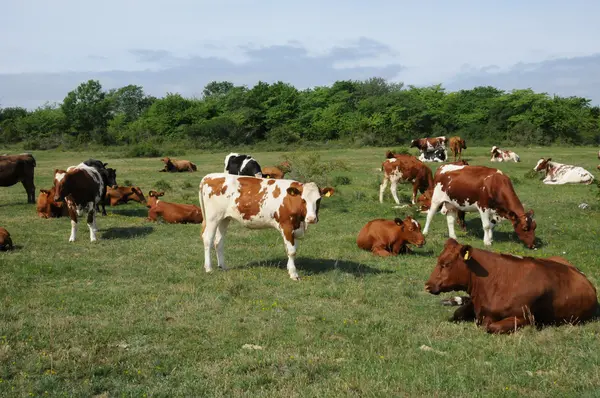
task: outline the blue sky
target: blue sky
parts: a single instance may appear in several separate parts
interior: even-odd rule
[[[531,87],[535,90],[566,95],[583,95],[600,104],[600,6],[599,1],[512,1],[386,1],[382,0],[354,1],[222,0],[218,1],[188,0],[106,0],[96,2],[77,0],[3,0],[0,4],[0,100],[0,106],[22,105],[31,108],[48,101],[61,101],[69,90],[89,78],[99,79],[106,89],[131,83],[143,85],[146,91],[157,96],[176,91],[188,96],[198,95],[206,83],[213,80],[227,80],[251,86],[259,80],[270,81],[284,80],[300,88],[329,84],[338,79],[362,79],[375,76],[417,85],[441,83],[451,91],[488,83],[504,89]]]

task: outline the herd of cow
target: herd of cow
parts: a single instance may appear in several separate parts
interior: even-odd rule
[[[474,320],[491,333],[507,333],[529,324],[539,325],[583,322],[600,315],[595,288],[582,272],[562,257],[538,258],[495,253],[458,243],[454,228],[455,221],[465,230],[465,212],[479,212],[484,232],[484,246],[491,246],[493,226],[504,220],[510,220],[518,238],[531,250],[536,246],[534,210],[525,211],[508,176],[494,168],[470,165],[460,157],[467,144],[459,137],[452,137],[449,142],[455,161],[440,166],[434,175],[424,161],[446,161],[446,137],[415,139],[410,145],[422,151],[419,157],[388,151],[381,167],[384,176],[378,201],[383,202],[383,195],[388,183],[395,203],[400,204],[396,191],[398,182],[413,183],[412,204],[427,214],[425,228],[413,217],[370,220],[359,232],[356,242],[359,248],[370,251],[375,255],[386,256],[410,253],[409,245],[423,246],[434,215],[439,211],[446,216],[449,236],[425,287],[426,292],[437,295],[442,292],[466,291],[469,297],[456,297],[442,302],[460,306],[454,313],[453,320]],[[165,192],[150,191],[148,201],[139,187],[117,186],[116,171],[99,160],[91,159],[65,170],[54,170],[54,183],[50,190],[41,189],[36,208],[40,217],[51,218],[69,215],[71,222],[70,242],[75,241],[79,217],[86,216],[91,241],[97,240],[96,213],[107,204],[113,206],[133,200],[148,206],[148,219],[154,221],[160,218],[169,223],[202,223],[202,236],[205,254],[204,271],[212,272],[211,247],[215,248],[218,267],[225,270],[224,243],[227,227],[233,219],[250,229],[275,228],[281,233],[288,257],[287,268],[291,279],[299,280],[295,264],[298,241],[310,224],[318,223],[321,198],[334,194],[332,187],[319,188],[314,182],[303,183],[283,178],[293,167],[289,162],[263,168],[249,155],[231,153],[225,157],[223,172],[204,175],[199,186],[199,206],[165,202],[159,199]],[[29,204],[35,202],[34,169],[36,162],[31,154],[0,156],[0,186],[9,186],[21,181],[27,192]],[[581,167],[562,164],[543,158],[534,166],[534,171],[545,171],[545,184],[592,183],[594,176]],[[191,161],[163,158],[165,172],[195,172],[198,168]],[[493,146],[491,161],[521,161],[517,154]],[[9,232],[0,227],[0,249],[12,249],[12,243]]]

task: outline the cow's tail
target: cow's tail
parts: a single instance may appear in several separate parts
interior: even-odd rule
[[[203,179],[200,184],[199,191],[199,200],[202,216],[202,223],[201,238],[205,229],[206,223],[206,217],[205,206],[203,198],[203,186],[204,188],[203,181],[204,183]]]

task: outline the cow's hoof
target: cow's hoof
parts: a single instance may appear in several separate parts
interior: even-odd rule
[[[300,281],[300,277],[297,275],[290,275],[290,277],[291,279],[296,281]]]
[[[208,273],[214,272],[213,271],[213,269],[211,268],[209,269],[205,268],[205,272]]]

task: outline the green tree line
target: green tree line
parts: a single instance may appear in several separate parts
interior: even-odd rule
[[[507,92],[490,86],[448,93],[440,84],[425,87],[407,86],[377,78],[361,81],[338,81],[331,85],[300,90],[284,82],[269,84],[261,81],[252,87],[237,86],[230,82],[210,82],[199,98],[186,98],[173,92],[160,99],[146,94],[141,86],[129,85],[118,89],[104,90],[98,80],[89,80],[68,93],[61,104],[45,105],[31,111],[18,107],[0,108],[0,139],[5,143],[24,143],[25,149],[47,149],[61,146],[89,144],[116,145],[180,142],[199,148],[260,143],[287,144],[336,140],[354,145],[402,145],[417,137],[460,135],[472,144],[521,145],[600,145],[600,108],[586,98],[553,96],[524,89]]]

